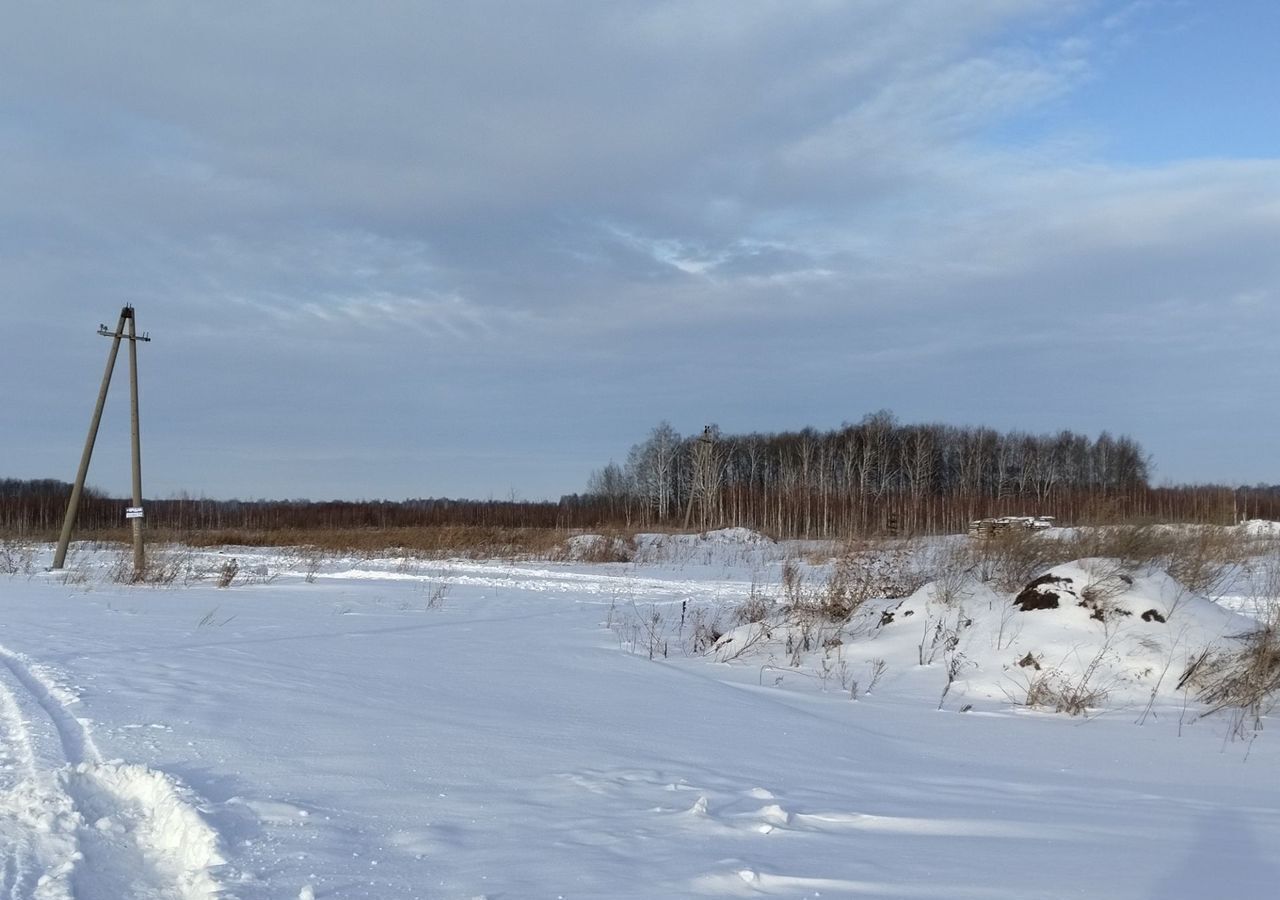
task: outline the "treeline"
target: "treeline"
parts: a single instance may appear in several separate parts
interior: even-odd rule
[[[269,535],[272,542],[319,532],[388,531],[407,529],[697,529],[743,526],[779,537],[827,538],[865,535],[961,532],[972,519],[1001,515],[1048,515],[1067,525],[1155,520],[1228,524],[1246,518],[1280,519],[1280,487],[1150,486],[1150,459],[1134,439],[1102,433],[1095,438],[1068,431],[1040,435],[933,424],[903,424],[883,410],[837,429],[725,436],[712,426],[702,434],[683,436],[663,422],[631,450],[624,465],[611,463],[591,475],[586,492],[544,502],[429,498],[392,501],[227,500],[183,497],[144,501],[147,528],[182,535]],[[72,486],[61,480],[0,480],[0,534],[49,540],[59,532]],[[121,531],[128,502],[88,488],[82,499],[75,533],[82,537]]]
[[[47,535],[61,528],[72,486],[67,483],[52,479],[21,480],[17,479],[0,479],[0,532],[16,536]],[[106,500],[93,488],[86,488],[82,495],[82,507],[96,504]]]
[[[572,495],[559,502],[485,501],[446,499],[416,499],[394,501],[220,500],[184,497],[144,501],[147,527],[178,533],[213,532],[307,532],[370,529],[387,530],[411,528],[576,529],[604,526],[605,505]],[[0,479],[0,533],[48,539],[60,530],[72,485],[54,480],[22,481]],[[124,525],[124,512],[130,501],[108,497],[97,491],[85,490],[75,524],[78,536],[109,532]]]
[[[1052,435],[933,424],[903,424],[883,410],[835,430],[725,436],[713,426],[700,435],[682,436],[664,421],[631,450],[624,466],[611,463],[591,475],[586,495],[607,508],[605,517],[640,527],[672,525],[699,528],[743,526],[782,536],[819,538],[882,533],[912,534],[963,531],[972,519],[1000,515],[1049,515],[1064,523],[1091,523],[1156,518],[1172,521],[1232,522],[1244,515],[1268,517],[1280,512],[1276,496],[1264,489],[1234,489],[1215,486],[1151,488],[1149,457],[1134,439],[1102,433],[1095,438],[1065,430]]]

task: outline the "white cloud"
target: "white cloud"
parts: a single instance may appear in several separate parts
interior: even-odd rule
[[[183,360],[254,389],[280,379],[295,392],[287,400],[258,389],[262,420],[320,429],[291,411],[306,387],[363,402],[393,362],[406,370],[392,404],[424,405],[399,423],[499,407],[516,433],[550,439],[533,409],[554,402],[567,409],[559,433],[591,431],[626,396],[626,440],[653,419],[757,402],[762,427],[797,426],[808,412],[838,420],[899,401],[922,408],[951,389],[971,347],[987,347],[1004,364],[1066,344],[1096,372],[1109,369],[1120,333],[1147,334],[1152,347],[1253,346],[1274,329],[1275,244],[1280,235],[1280,162],[1221,158],[1136,168],[1108,162],[1088,126],[1054,120],[1026,124],[1097,78],[1129,37],[1178,6],[1041,0],[586,3],[581,2],[303,4],[85,8],[73,19],[40,4],[10,11],[0,41],[0,271],[7,297],[41,298],[22,322],[59,346],[118,302],[137,301],[150,329],[200,346]],[[1001,402],[1008,416],[1032,415],[1058,387],[1039,367]],[[1078,379],[1107,428],[1132,429],[1114,389]],[[1154,379],[1217,378],[1206,360],[1175,363],[1143,350]],[[0,368],[15,383],[43,365],[35,350],[20,347]],[[946,410],[960,419],[988,420],[982,397],[953,397]],[[426,439],[369,422],[369,441]],[[229,326],[246,344],[234,367],[224,361]],[[814,396],[811,408],[760,397]],[[46,390],[77,390],[57,374]],[[448,389],[416,391],[414,378]]]

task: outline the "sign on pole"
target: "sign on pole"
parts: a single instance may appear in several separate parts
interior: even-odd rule
[[[125,513],[125,519],[140,519],[144,517],[143,507],[139,506],[135,507],[127,507]]]

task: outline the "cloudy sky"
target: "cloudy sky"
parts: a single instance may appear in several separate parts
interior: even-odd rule
[[[0,355],[0,477],[73,477],[109,342],[93,333],[128,301],[155,341],[140,348],[145,493],[246,497],[551,497],[581,489],[590,470],[619,458],[663,418],[685,433],[715,421],[727,432],[835,426],[887,407],[903,420],[1132,434],[1155,456],[1157,480],[1279,481],[1280,305],[1280,5],[1269,0],[1097,2],[1062,0],[615,0],[155,3],[11,4],[0,32],[0,302],[8,338]],[[127,389],[117,377],[89,481],[121,495],[128,487]]]

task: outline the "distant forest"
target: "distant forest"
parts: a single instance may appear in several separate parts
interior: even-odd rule
[[[568,498],[560,502],[483,501],[444,499],[418,499],[399,501],[222,500],[180,497],[144,500],[147,528],[183,533],[208,532],[287,532],[446,527],[514,529],[518,528],[565,529],[602,525],[591,504]],[[60,530],[72,485],[58,480],[9,480],[0,480],[0,533],[47,538]],[[123,528],[127,499],[110,497],[88,488],[82,496],[77,521],[77,534],[86,537]]]
[[[1103,433],[1094,438],[1069,431],[1040,435],[936,424],[904,424],[883,410],[836,429],[727,436],[711,425],[701,434],[683,436],[664,421],[632,448],[624,464],[610,463],[590,476],[585,492],[546,502],[486,501],[434,498],[397,501],[219,500],[184,497],[145,501],[148,528],[181,534],[273,534],[277,540],[303,532],[440,528],[499,529],[697,529],[744,526],[779,537],[823,538],[964,531],[972,519],[997,515],[1049,515],[1066,525],[1150,520],[1231,523],[1245,517],[1280,519],[1280,487],[1150,486],[1151,460],[1135,439]],[[60,528],[71,486],[61,480],[0,480],[0,534],[50,540]],[[78,536],[108,535],[122,528],[126,500],[87,490],[76,522]]]
[[[1271,487],[1230,489],[1222,486],[1150,487],[1151,459],[1133,438],[1102,433],[1095,438],[1068,431],[1041,435],[937,424],[901,424],[890,412],[880,411],[837,429],[727,436],[711,425],[700,435],[682,436],[664,421],[632,449],[624,465],[611,463],[591,475],[586,496],[606,506],[605,519],[636,525],[707,528],[728,525],[745,526],[778,535],[806,537],[963,531],[973,519],[998,515],[1049,515],[1066,524],[1148,520],[1232,523],[1242,516],[1274,517],[1280,510],[1280,493]]]

